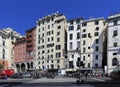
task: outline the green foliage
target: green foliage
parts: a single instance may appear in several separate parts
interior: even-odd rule
[[[4,69],[4,65],[2,64],[0,64],[0,70]]]

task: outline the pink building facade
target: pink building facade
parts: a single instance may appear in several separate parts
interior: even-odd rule
[[[32,28],[26,31],[26,37],[19,39],[16,43],[15,41],[14,48],[14,63],[16,68],[16,72],[26,72],[28,70],[34,70],[35,68],[36,57],[35,56],[36,52],[35,54],[35,27]]]
[[[14,43],[14,62],[16,69],[17,72],[25,72],[26,68],[26,63],[25,65],[26,59],[26,39],[24,38],[19,39],[17,42]]]

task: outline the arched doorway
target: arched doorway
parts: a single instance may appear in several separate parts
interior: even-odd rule
[[[20,65],[18,64],[16,64],[16,68],[17,72],[20,72]]]
[[[117,58],[113,58],[112,61],[112,66],[114,66],[118,65],[118,59]]]
[[[33,62],[31,62],[31,69],[33,69]]]
[[[25,72],[26,68],[25,64],[23,62],[21,65],[21,72]]]
[[[29,71],[30,67],[30,64],[28,62],[27,64],[27,68]]]

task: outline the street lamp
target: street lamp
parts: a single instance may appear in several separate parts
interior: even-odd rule
[[[77,52],[78,52],[80,57],[78,57],[77,61],[77,65],[79,68],[78,69],[78,73],[79,77],[77,81],[75,82],[78,84],[79,84],[84,81],[82,80],[80,75],[81,73],[80,74],[80,69],[82,64],[81,59],[81,49],[78,49],[81,47],[76,47],[78,48],[74,51]]]

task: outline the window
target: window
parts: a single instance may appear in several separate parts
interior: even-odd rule
[[[116,29],[115,31],[114,29],[113,34],[114,37],[118,35],[118,33]]]
[[[57,38],[57,42],[60,42],[60,38]]]
[[[80,19],[77,19],[76,22],[76,24],[80,23]]]
[[[53,49],[51,49],[51,52],[53,52]]]
[[[61,25],[60,27],[59,25],[57,29],[61,29]]]
[[[97,45],[96,47],[96,51],[99,51],[99,47]]]
[[[60,20],[55,21],[58,23],[60,23]]]
[[[95,25],[98,25],[99,23],[99,21],[95,21]]]
[[[60,32],[57,32],[57,36],[60,35]]]
[[[38,25],[39,26],[42,24],[39,22]]]
[[[80,25],[77,25],[77,30],[79,30],[80,29]]]
[[[40,40],[38,40],[38,44],[40,44]]]
[[[5,41],[3,41],[3,46],[5,46]]]
[[[73,20],[72,21],[71,19],[70,24],[73,24]]]
[[[61,49],[61,45],[56,45],[56,50],[60,50]]]
[[[71,41],[70,43],[70,49],[74,48],[73,47],[73,45]]]
[[[3,49],[3,53],[5,53],[5,49]]]
[[[51,60],[52,63],[55,61]]]
[[[118,62],[117,58],[113,58],[112,61],[112,66],[114,66],[118,64]]]
[[[117,21],[116,19],[113,23],[114,26],[117,25]]]
[[[97,32],[99,29],[99,27],[96,27]]]
[[[47,59],[49,59],[49,55],[48,54]]]
[[[99,39],[96,39],[96,44],[99,43]]]
[[[92,37],[90,33],[88,33],[88,37],[91,38],[92,38]]]
[[[86,29],[83,29],[83,32],[86,32]]]
[[[56,58],[60,58],[61,57],[61,53],[56,53]]]
[[[85,45],[85,40],[83,40],[83,45]]]
[[[99,32],[95,32],[94,35],[95,36],[99,36]]]
[[[80,39],[80,33],[78,31],[77,35],[77,39]]]
[[[60,60],[57,60],[57,63],[60,63]]]
[[[40,64],[40,61],[37,63]]]
[[[57,66],[59,70],[60,66],[60,65]]]
[[[77,41],[77,48],[81,47],[80,46],[80,41]]]
[[[95,55],[95,59],[98,60],[98,55]]]
[[[87,26],[87,23],[85,21],[83,24],[82,22],[82,27]]]
[[[14,40],[14,36],[12,34],[11,39],[12,40]]]
[[[74,26],[69,26],[69,31],[74,30]]]
[[[50,25],[48,25],[48,29],[50,29]]]
[[[85,56],[83,56],[83,61],[85,61]]]
[[[40,32],[40,29],[38,29],[38,32]]]
[[[84,46],[83,51],[84,53],[86,50]]]
[[[50,38],[48,38],[48,43],[50,40]]]
[[[113,53],[113,55],[117,55],[117,53]]]
[[[90,46],[87,48],[90,49]]]
[[[51,22],[50,21],[50,19],[47,19],[47,23]]]
[[[11,44],[14,44],[14,41],[12,41]]]
[[[42,37],[44,37],[44,33],[42,33]]]
[[[45,53],[43,49],[42,53],[44,54]]]
[[[44,31],[44,27],[42,27],[42,31]]]
[[[73,68],[73,61],[69,61],[69,68]]]
[[[52,33],[53,35],[53,30],[51,31]]]
[[[82,34],[82,38],[86,38],[87,36],[87,34]]]
[[[5,59],[5,55],[4,54],[2,55],[3,59]]]
[[[90,57],[90,54],[88,54],[88,57]]]
[[[74,58],[74,55],[72,55],[72,58]]]
[[[114,42],[113,45],[113,47],[117,47],[118,46],[117,42]]]
[[[90,63],[88,63],[88,68],[90,68]]]
[[[42,43],[44,43],[44,39],[42,39]]]
[[[52,24],[52,29],[54,26],[54,24]]]
[[[51,41],[53,41],[53,37],[51,37]]]
[[[54,20],[53,16],[51,20],[53,21]]]
[[[70,38],[68,39],[72,40],[73,38],[73,34],[70,34]]]
[[[96,69],[98,66],[98,64],[96,62],[95,65]]]

